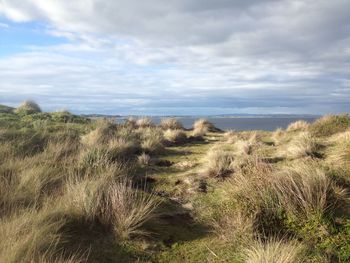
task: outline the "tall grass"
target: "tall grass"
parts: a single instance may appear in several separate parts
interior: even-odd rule
[[[336,133],[343,132],[350,128],[350,118],[348,114],[344,114],[340,115],[327,115],[317,120],[313,123],[310,126],[309,130],[314,136],[323,137],[332,135]]]
[[[132,182],[126,179],[121,179],[116,181],[110,180],[96,180],[86,179],[69,182],[67,186],[65,203],[68,207],[77,217],[90,222],[98,221],[102,224],[112,229],[116,236],[117,240],[124,240],[136,235],[144,234],[147,232],[142,229],[143,224],[153,216],[159,202],[152,194],[148,194],[141,190],[133,188]]]
[[[166,119],[162,119],[160,125],[164,130],[172,129],[173,130],[179,130],[183,129],[183,125],[182,124],[178,119],[174,118],[164,118]]]
[[[286,153],[288,157],[295,158],[299,158],[308,156],[312,156],[316,154],[318,150],[319,146],[316,139],[308,132],[302,132],[297,136],[293,138],[291,142],[287,145]]]
[[[211,177],[221,177],[221,178],[230,176],[233,173],[234,169],[234,155],[230,152],[226,151],[222,149],[211,149],[207,154],[205,157],[204,162],[203,173],[208,176]]]
[[[309,125],[309,123],[305,121],[301,120],[294,122],[288,125],[287,130],[286,128],[287,132],[300,131],[306,131],[308,129]]]
[[[261,240],[256,241],[249,247],[245,249],[244,248],[243,257],[244,262],[251,263],[292,263],[303,262],[303,250],[304,250],[303,246],[295,241],[292,241],[273,239],[268,240],[270,241],[264,242]]]

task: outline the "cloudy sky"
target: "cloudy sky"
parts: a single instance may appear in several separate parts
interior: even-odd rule
[[[230,113],[308,113],[319,114],[350,111],[350,0],[146,0],[0,0],[0,104],[15,105],[25,99],[35,99],[46,111],[66,108],[76,113],[141,114],[207,114]]]

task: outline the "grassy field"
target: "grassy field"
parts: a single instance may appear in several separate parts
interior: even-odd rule
[[[349,217],[350,157],[350,119],[348,115],[326,116],[311,124],[301,121],[293,123],[285,130],[267,131],[222,132],[205,120],[197,120],[192,130],[185,130],[176,119],[165,119],[156,127],[149,118],[129,119],[122,125],[106,120],[92,120],[64,112],[44,113],[36,103],[29,101],[16,108],[0,106],[0,262],[247,262],[273,262],[277,263],[300,262],[350,262],[350,221]]]

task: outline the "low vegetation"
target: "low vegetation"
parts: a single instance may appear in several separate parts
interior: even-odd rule
[[[350,262],[350,255],[350,132],[349,115],[326,116],[310,124],[299,120],[285,129],[272,132],[260,131],[228,131],[224,133],[206,119],[197,120],[191,130],[186,130],[176,118],[166,118],[157,126],[150,118],[128,119],[119,125],[112,120],[84,118],[65,111],[49,113],[43,112],[35,102],[27,101],[16,109],[0,105],[0,262],[247,262]]]

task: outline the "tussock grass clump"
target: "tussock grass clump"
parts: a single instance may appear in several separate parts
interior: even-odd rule
[[[129,127],[133,128],[137,127],[137,119],[133,117],[128,117],[125,121],[125,125]]]
[[[228,143],[234,143],[239,140],[239,137],[236,131],[232,130],[228,130],[230,131],[226,131],[224,134],[224,138],[227,142]]]
[[[39,105],[35,102],[31,100],[27,100],[23,102],[22,102],[20,106],[17,108],[16,108],[15,112],[18,114],[27,114],[40,113],[41,111],[41,109]]]
[[[273,179],[273,190],[277,197],[280,204],[288,213],[293,215],[298,218],[309,218],[314,215],[323,216],[326,210],[331,208],[333,201],[334,186],[330,179],[326,175],[324,171],[318,166],[316,162],[300,162],[290,167],[288,167],[275,175]]]
[[[327,162],[337,166],[346,167],[350,164],[350,131],[346,131],[338,134],[333,135],[329,140],[331,144],[326,154],[327,158]]]
[[[196,136],[203,136],[207,133],[209,132],[213,132],[217,131],[217,128],[210,122],[206,119],[200,119],[196,121],[195,121],[193,125],[193,135]]]
[[[294,137],[290,143],[288,145],[286,151],[286,155],[291,158],[300,158],[308,156],[313,156],[318,153],[317,152],[319,148],[319,146],[316,139],[308,132],[303,132],[298,135],[298,136]]]
[[[58,255],[59,248],[65,242],[60,232],[65,223],[64,217],[45,207],[39,211],[34,210],[34,209],[14,214],[8,217],[0,219],[0,231],[1,235],[0,250],[0,262],[39,262],[39,260],[44,255],[52,255],[56,252]]]
[[[164,118],[166,119],[162,119],[160,125],[162,128],[162,129],[166,130],[170,129],[175,130],[179,130],[183,129],[183,125],[182,124],[178,119],[174,118]]]
[[[222,149],[212,149],[210,150],[209,150],[205,158],[204,162],[204,166],[203,173],[208,176],[211,177],[220,177],[222,178],[230,176],[233,173],[234,169],[234,155],[230,152],[226,151]]]
[[[186,133],[184,131],[180,130],[175,130],[169,129],[164,132],[164,139],[170,143],[176,144],[178,143],[182,143],[186,142],[187,138]]]
[[[136,126],[141,128],[150,127],[154,126],[154,125],[151,118],[147,117],[145,117],[138,119],[136,122]]]
[[[348,114],[345,114],[341,115],[327,115],[317,120],[313,123],[310,126],[309,131],[315,136],[321,137],[330,136],[336,133],[343,132],[350,128],[350,118]]]
[[[107,143],[115,136],[116,132],[116,125],[108,121],[104,120],[103,121],[99,121],[97,124],[97,128],[89,133],[83,136],[82,139],[82,143],[88,146],[96,146]]]
[[[251,263],[292,263],[303,262],[303,252],[304,248],[301,244],[294,241],[271,239],[265,242],[259,239],[253,243],[250,247],[246,248],[243,253],[243,258],[244,262]]]
[[[139,164],[143,166],[147,166],[151,164],[151,158],[148,154],[144,153],[140,154],[142,155],[139,155],[137,160]]]
[[[309,125],[309,123],[303,120],[299,120],[299,121],[294,122],[288,125],[287,130],[286,128],[287,132],[302,131],[306,131],[308,129]]]
[[[140,190],[133,189],[130,181],[123,180],[110,186],[105,197],[104,202],[105,206],[103,214],[104,220],[107,220],[112,223],[114,232],[119,239],[123,240],[128,238],[133,235],[146,234],[145,230],[141,230],[144,223],[154,216],[154,212],[160,202],[151,194],[147,194]]]
[[[164,151],[164,144],[163,146],[164,139],[162,130],[161,130],[157,128],[153,128],[147,127],[149,128],[138,129],[138,133],[140,134],[141,142],[141,148],[145,153],[154,154],[158,154]]]
[[[281,128],[276,129],[274,132],[273,132],[271,137],[275,145],[280,145],[284,135],[284,130]]]
[[[124,240],[134,235],[138,235],[147,233],[142,228],[143,224],[152,217],[154,216],[154,212],[160,202],[151,194],[148,194],[141,190],[135,189],[130,181],[126,179],[121,179],[115,182],[111,178],[107,180],[78,180],[67,184],[66,199],[66,206],[74,212],[77,216],[90,222],[98,221],[112,230],[115,234],[118,240]]]

